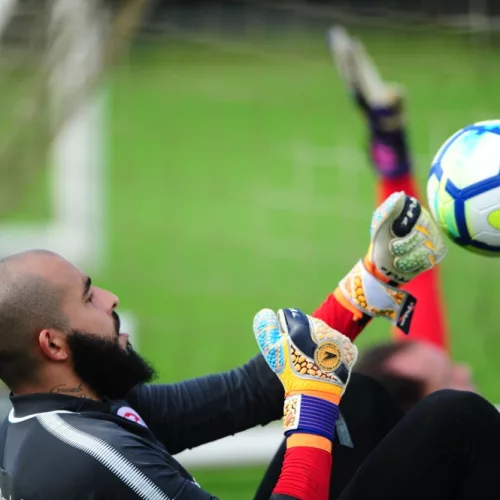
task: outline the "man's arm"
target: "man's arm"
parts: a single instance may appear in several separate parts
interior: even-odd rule
[[[344,298],[340,293],[338,287],[333,293],[329,294],[322,304],[315,311],[312,316],[325,322],[328,326],[341,332],[351,340],[354,341],[367,325],[371,319],[371,317],[353,308]]]
[[[444,256],[445,250],[438,230],[428,214],[416,200],[401,193],[395,193],[384,202],[373,215],[371,229],[371,241],[368,253],[347,275],[313,315],[352,340],[366,327],[370,318],[380,316],[388,318],[394,324],[408,332],[415,304],[412,297],[401,291],[398,286],[435,265]],[[257,356],[244,366],[228,372],[170,385],[152,385],[139,388],[127,399],[149,426],[173,454],[259,425],[263,425],[280,418],[284,395],[281,386],[261,356]]]
[[[225,437],[258,425],[264,425],[282,417],[284,395],[282,386],[263,358],[260,354],[243,366],[227,372],[193,379],[173,384],[156,384],[139,387],[126,399],[141,416],[149,427],[172,454],[176,454],[184,450]]]
[[[270,500],[327,500],[332,459],[331,452],[336,419],[338,415],[338,405],[358,353],[348,339],[319,321],[311,322],[298,310],[280,310],[282,321],[278,328],[278,316],[269,310],[262,310],[254,319],[254,329],[260,349],[268,359],[261,357],[255,358],[243,368],[245,374],[239,374],[232,380],[238,370],[224,374],[231,384],[230,392],[248,389],[253,377],[257,377],[257,385],[249,390],[256,390],[260,384],[272,383],[272,377],[285,387],[288,398],[285,407],[285,434],[287,438],[287,449],[281,474]],[[155,450],[140,444],[141,440],[131,437],[120,441],[120,452],[134,465],[121,474],[121,479],[130,489],[121,491],[117,485],[112,487],[113,494],[127,500],[142,498],[189,500],[216,500],[198,487],[193,481],[184,477]],[[297,375],[289,362],[301,354],[313,366],[313,359],[322,359],[320,354],[315,354],[317,347],[320,351],[327,345],[337,358],[331,367],[327,360],[323,368],[332,370],[327,374],[316,367],[315,376]],[[195,379],[194,394],[182,393],[189,400],[195,398],[215,380],[217,385],[223,378],[223,374],[209,381],[204,388],[202,382],[211,378]],[[149,490],[139,495],[133,485],[140,482],[138,472],[144,476],[144,487]],[[262,375],[263,363],[273,365],[274,361],[278,364],[273,368],[267,368],[270,376]],[[228,425],[237,425],[239,419],[229,414]],[[260,386],[260,394],[265,400],[269,387]],[[318,345],[314,340],[324,336],[324,341]],[[221,422],[212,422],[215,429],[221,426]],[[280,368],[283,361],[288,368],[284,371]],[[220,392],[222,402],[228,393]],[[195,419],[186,426],[198,425]],[[302,346],[305,352],[299,350],[295,342]],[[248,377],[241,388],[242,381],[237,379]],[[280,415],[283,407],[281,402],[278,407]],[[146,391],[160,387],[151,386]],[[275,339],[279,328],[279,340]],[[165,386],[170,390],[176,386]],[[176,399],[180,401],[181,397],[177,394]],[[203,414],[199,420],[204,421]],[[129,440],[137,440],[135,444]]]
[[[376,180],[377,203],[380,204],[394,192],[402,191],[416,199],[424,200],[419,191],[417,179],[412,165],[411,150],[407,135],[407,121],[404,115],[406,97],[401,86],[384,80],[377,66],[360,40],[353,38],[342,26],[335,26],[328,31],[328,44],[339,74],[347,89],[366,120],[369,130],[369,155],[377,173]],[[394,338],[400,340],[409,338],[413,341],[423,341],[432,343],[445,350],[449,350],[449,335],[446,317],[446,309],[441,292],[442,288],[438,269],[434,268],[418,277],[404,288],[420,302],[413,319],[411,337],[407,337],[397,328],[392,328]]]
[[[263,425],[282,418],[284,394],[282,385],[270,369],[263,357],[259,354],[242,367],[223,373],[201,377],[173,384],[155,384],[143,386],[135,390],[127,399],[130,404],[141,416],[150,428],[171,453],[175,454],[187,449],[193,448],[259,425]],[[330,294],[313,315],[353,340],[367,324],[369,317],[348,309],[339,302],[334,294]]]

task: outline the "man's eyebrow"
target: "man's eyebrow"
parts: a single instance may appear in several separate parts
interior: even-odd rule
[[[82,297],[84,298],[88,295],[90,288],[92,284],[91,279],[90,277],[87,277],[84,284],[83,292]]]

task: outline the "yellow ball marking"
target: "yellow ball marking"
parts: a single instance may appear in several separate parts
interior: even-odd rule
[[[495,229],[500,230],[500,209],[499,209],[492,211],[488,216],[488,221],[491,226]]]

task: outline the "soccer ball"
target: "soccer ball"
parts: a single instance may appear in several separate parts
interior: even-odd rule
[[[434,218],[448,236],[455,242],[466,249],[483,254],[500,256],[500,120],[491,120],[473,124],[461,129],[449,138],[439,150],[433,160],[427,184],[427,192],[428,204]]]

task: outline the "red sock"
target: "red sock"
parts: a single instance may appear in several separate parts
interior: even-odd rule
[[[393,336],[399,340],[426,341],[438,346],[448,351],[448,329],[445,318],[445,305],[441,295],[441,287],[438,269],[434,268],[417,277],[403,288],[410,293],[417,299],[417,307],[414,314],[410,331],[410,335],[406,336],[397,329],[393,328]],[[421,200],[416,183],[410,173],[394,179],[379,179],[377,186],[378,203],[381,203],[394,192],[403,191],[408,195]]]
[[[315,310],[312,316],[323,321],[329,326],[346,336],[353,342],[366,326],[368,319],[358,312],[352,309],[346,299],[343,299],[337,288],[333,293],[329,294],[322,304]]]
[[[328,500],[329,496],[329,488],[332,463],[332,454],[321,449],[310,447],[295,447],[287,449],[284,460],[280,477],[272,494],[281,495],[286,495],[292,498],[302,500]]]

